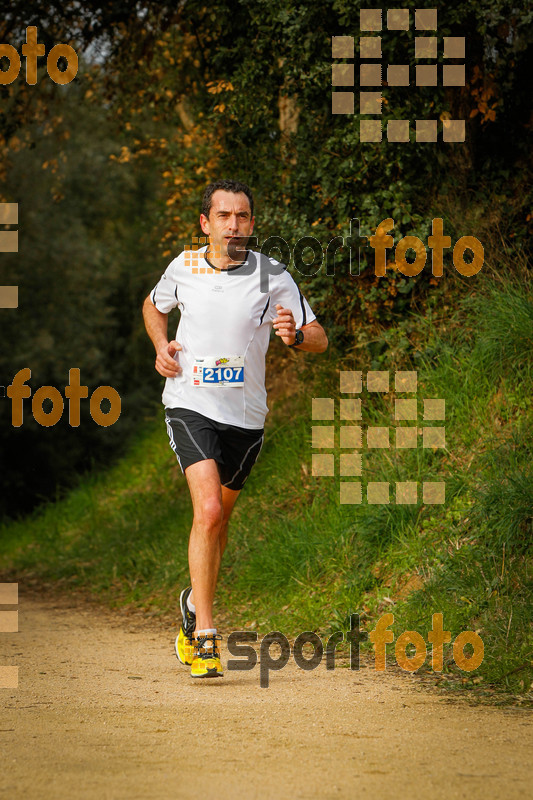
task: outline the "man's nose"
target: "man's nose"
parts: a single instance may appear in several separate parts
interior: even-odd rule
[[[229,227],[231,231],[237,231],[239,226],[238,223],[238,218],[236,214],[230,216],[229,221]]]

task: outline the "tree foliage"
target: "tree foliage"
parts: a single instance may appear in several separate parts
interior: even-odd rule
[[[41,430],[29,417],[20,431],[10,427],[8,404],[3,405],[0,446],[10,450],[6,511],[21,510],[95,460],[108,458],[131,429],[159,384],[140,318],[140,302],[169,261],[198,231],[199,198],[208,181],[226,175],[247,181],[256,192],[258,242],[279,234],[292,246],[304,236],[314,236],[324,249],[335,235],[348,239],[350,219],[358,218],[366,236],[387,216],[395,220],[394,238],[413,233],[426,242],[432,217],[441,216],[452,239],[497,227],[514,253],[524,252],[531,225],[531,191],[524,179],[530,167],[530,91],[532,10],[524,0],[469,0],[439,7],[438,36],[466,37],[466,85],[460,88],[384,86],[384,119],[466,119],[466,144],[360,143],[358,117],[331,114],[331,36],[354,35],[357,73],[360,2],[295,0],[144,2],[13,2],[0,25],[0,40],[21,49],[26,27],[34,24],[47,51],[56,43],[70,43],[80,55],[79,73],[73,83],[59,87],[51,81],[41,58],[36,86],[26,85],[23,71],[12,84],[0,86],[0,200],[20,203],[20,253],[2,254],[3,284],[19,284],[20,306],[16,311],[0,309],[4,347],[0,354],[0,382],[6,386],[20,367],[31,367],[33,389],[43,384],[64,387],[72,365],[82,369],[82,381],[93,387],[106,383],[120,390],[124,400],[123,418],[111,429],[99,430],[86,413],[79,430],[70,429],[64,418],[54,429]],[[391,323],[436,288],[428,268],[415,279],[400,274],[391,261],[386,278],[377,279],[364,252],[360,277],[350,274],[347,240],[333,276],[309,268],[304,291],[339,344],[350,347],[358,321]],[[382,32],[383,63],[415,63],[413,22],[408,32]]]

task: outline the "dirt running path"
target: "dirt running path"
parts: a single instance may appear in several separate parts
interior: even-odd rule
[[[173,654],[173,629],[71,600],[31,600],[20,593],[18,633],[0,634],[0,663],[19,666],[19,689],[0,689],[1,797],[31,800],[152,800],[182,798],[362,798],[385,800],[455,798],[512,800],[533,797],[531,712],[462,706],[415,688],[416,678],[374,672],[371,668],[326,670],[323,665],[310,673],[298,669],[292,660],[282,672],[272,673],[269,689],[259,688],[259,672],[226,672],[224,679],[194,683]]]

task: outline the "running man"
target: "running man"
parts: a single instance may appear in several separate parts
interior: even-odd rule
[[[247,185],[233,180],[220,180],[206,187],[199,224],[209,243],[194,253],[184,252],[172,261],[143,305],[145,326],[156,350],[155,369],[166,378],[163,400],[170,444],[187,479],[193,506],[193,521],[189,542],[189,566],[191,585],[180,593],[182,623],[176,641],[176,653],[181,663],[190,665],[192,678],[221,677],[220,655],[212,608],[221,559],[227,542],[228,521],[240,492],[261,450],[266,416],[265,361],[272,326],[285,345],[309,352],[325,352],[328,342],[324,331],[284,265],[246,247],[254,225],[253,195]],[[174,341],[167,338],[167,314],[178,305],[181,317]]]

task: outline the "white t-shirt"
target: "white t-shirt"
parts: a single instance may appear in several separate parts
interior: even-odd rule
[[[179,407],[194,410],[213,420],[250,429],[263,428],[267,412],[265,382],[265,355],[268,348],[273,319],[277,316],[276,303],[292,310],[297,329],[315,319],[312,310],[284,265],[260,253],[248,251],[246,261],[227,270],[218,270],[201,256],[193,267],[190,260],[192,252],[186,251],[172,261],[151,293],[151,301],[161,313],[168,313],[178,305],[181,316],[175,338],[183,348],[176,354],[183,371],[178,377],[167,378],[162,397],[165,407]],[[217,383],[207,383],[208,379],[219,379]],[[223,381],[228,376],[233,383]],[[206,252],[206,246],[197,252]]]

